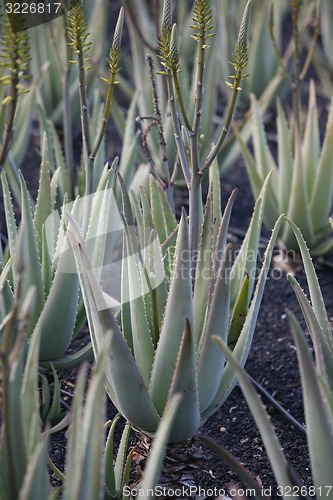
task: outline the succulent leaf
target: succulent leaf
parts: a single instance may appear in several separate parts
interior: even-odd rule
[[[69,233],[79,273],[81,288],[86,308],[93,348],[96,356],[100,350],[106,332],[110,330],[111,336],[109,358],[106,371],[107,381],[107,390],[112,401],[122,414],[137,428],[145,429],[147,433],[154,433],[160,419],[153,405],[132,354],[111,311],[105,303],[102,291],[91,268],[91,264],[84,247],[83,241],[74,220],[69,216],[71,223]]]
[[[198,375],[199,398],[201,412],[204,412],[210,405],[218,389],[222,376],[225,363],[225,359],[216,348],[211,338],[215,334],[224,341],[227,341],[228,336],[230,313],[230,282],[231,256],[231,245],[227,244],[219,268],[211,303],[204,331],[200,340],[197,371]]]
[[[264,259],[250,307],[245,320],[240,336],[234,349],[233,354],[243,366],[247,357],[252,340],[261,302],[273,252],[275,243],[284,218],[282,214],[277,221],[272,232],[271,237],[265,251]],[[205,412],[202,413],[202,419],[204,420],[217,410],[217,409],[225,400],[230,393],[235,383],[235,374],[233,369],[228,362],[225,368],[222,380],[215,396],[212,402]]]
[[[186,317],[185,321],[183,337],[181,343],[176,365],[168,397],[168,401],[176,394],[181,394],[182,398],[177,411],[177,424],[172,429],[170,433],[170,442],[178,442],[192,437],[200,426],[200,414],[197,373],[196,366],[196,354],[194,333],[191,329],[191,325]]]
[[[311,465],[314,483],[316,487],[326,485],[331,473],[329,462],[333,454],[333,426],[328,417],[328,411],[324,401],[316,373],[299,324],[293,314],[289,312],[288,317],[293,334],[295,342],[301,375],[303,399],[304,403],[305,419],[307,431],[307,439],[309,448]]]
[[[191,265],[189,257],[190,248],[189,245],[189,232],[185,214],[183,212],[179,228],[175,256],[176,261],[175,263],[169,292],[158,345],[156,351],[152,372],[151,381],[149,391],[153,402],[159,414],[162,414],[166,403],[169,389],[172,380],[182,338],[185,319],[187,318],[193,328],[193,312],[191,274]]]

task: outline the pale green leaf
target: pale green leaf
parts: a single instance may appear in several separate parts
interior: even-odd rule
[[[291,191],[292,195],[289,202],[288,210],[286,214],[289,218],[293,220],[297,226],[302,228],[303,234],[309,246],[313,246],[314,242],[314,228],[311,216],[305,180],[305,175],[302,155],[301,144],[298,132],[295,132],[295,155],[293,173],[291,184]],[[281,238],[289,249],[297,249],[297,245],[292,230],[289,225],[285,225]]]
[[[267,245],[261,270],[258,279],[253,298],[242,329],[233,353],[242,366],[244,365],[248,355],[252,340],[262,298],[273,252],[275,243],[280,230],[281,225],[284,219],[282,214],[277,221],[271,235],[268,245]],[[235,385],[235,372],[229,362],[225,368],[222,380],[213,401],[202,417],[207,419],[226,399]]]
[[[212,342],[211,335],[216,335],[224,341],[227,341],[230,315],[230,278],[231,256],[231,245],[228,244],[221,260],[206,324],[199,347],[199,352],[197,364],[200,409],[202,413],[208,408],[215,396],[220,384],[223,373],[225,362],[225,358]]]
[[[182,398],[182,395],[178,393],[173,395],[167,402],[157,431],[148,458],[144,472],[143,479],[141,485],[142,491],[149,491],[157,486],[165,452],[166,446],[169,440],[169,436]]]
[[[315,82],[311,79],[309,87],[309,99],[305,129],[302,147],[302,152],[304,163],[306,182],[308,197],[310,199],[314,184],[319,163],[320,153],[320,143],[319,120],[318,110],[316,100]]]
[[[169,438],[170,442],[181,442],[192,437],[197,431],[200,425],[200,410],[199,403],[198,384],[196,366],[196,353],[194,335],[187,317],[185,321],[183,337],[181,343],[176,365],[168,396],[168,400],[174,395],[179,393],[183,396],[179,405],[174,426],[171,429]]]
[[[161,331],[160,338],[156,351],[152,372],[151,382],[149,390],[157,410],[162,415],[167,399],[168,392],[173,375],[183,334],[184,323],[187,317],[192,328],[193,326],[193,308],[192,299],[191,266],[190,259],[185,257],[189,255],[189,232],[185,213],[183,213],[181,220],[179,229],[175,254],[176,258],[173,274]]]
[[[306,426],[307,430],[307,438],[309,449],[311,466],[314,484],[317,488],[329,485],[332,477],[331,461],[333,456],[333,444],[332,425],[329,424],[328,415],[328,411],[325,405],[316,373],[299,324],[293,314],[289,312],[288,317],[294,337],[301,374],[302,388]]]

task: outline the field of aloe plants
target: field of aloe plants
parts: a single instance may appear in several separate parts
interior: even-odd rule
[[[148,498],[239,499],[333,498],[333,86],[333,3],[329,0],[68,0],[58,3],[4,1],[0,6],[0,232],[0,500],[80,500]]]

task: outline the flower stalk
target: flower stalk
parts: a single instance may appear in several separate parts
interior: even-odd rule
[[[116,26],[112,45],[109,54],[108,62],[109,66],[109,78],[107,79],[101,78],[107,83],[108,87],[101,127],[99,133],[89,157],[90,160],[94,160],[97,153],[106,130],[112,98],[115,86],[118,82],[116,80],[116,76],[120,68],[120,57],[122,36],[124,20],[124,10],[122,6],[120,10]]]
[[[86,54],[92,43],[86,41],[89,35],[86,31],[87,27],[84,17],[83,5],[78,1],[71,10],[68,17],[69,26],[68,31],[69,40],[68,44],[73,50],[77,57],[76,61],[71,61],[78,66],[79,93],[81,106],[81,119],[82,137],[84,161],[86,174],[86,195],[93,193],[93,162],[89,158],[91,150],[91,143],[89,127],[88,105],[86,91],[86,83],[85,72],[90,68],[85,65],[88,60]]]
[[[105,79],[108,85],[108,89],[103,114],[101,127],[96,139],[95,144],[92,146],[89,127],[89,118],[85,79],[85,72],[90,69],[86,64],[88,60],[86,54],[92,43],[86,41],[89,34],[86,32],[87,24],[84,19],[84,13],[82,4],[78,3],[72,8],[68,18],[69,23],[68,30],[69,40],[68,44],[74,51],[77,56],[77,60],[71,62],[78,65],[79,92],[81,107],[81,120],[83,151],[85,170],[86,175],[85,184],[86,204],[83,219],[83,234],[87,232],[90,210],[90,197],[88,196],[94,192],[94,161],[106,130],[107,124],[114,87],[118,83],[116,80],[116,75],[119,70],[121,43],[124,19],[124,11],[121,7],[116,26],[112,45],[109,54],[108,62],[109,66],[109,78]]]
[[[248,34],[251,11],[252,0],[248,0],[244,13],[232,63],[236,73],[229,78],[233,79],[233,84],[228,84],[233,90],[225,122],[218,140],[203,164],[200,161],[200,127],[204,94],[204,76],[206,57],[206,53],[209,47],[207,43],[208,39],[214,35],[211,31],[212,11],[209,0],[195,0],[193,8],[193,18],[194,24],[190,27],[196,30],[193,37],[198,44],[198,51],[194,103],[194,112],[192,126],[186,112],[178,78],[180,68],[177,39],[177,25],[172,26],[171,15],[172,9],[171,0],[165,0],[159,42],[159,57],[164,68],[161,72],[166,78],[169,103],[178,154],[189,192],[189,229],[191,246],[192,276],[195,276],[195,258],[199,241],[199,230],[201,217],[200,213],[201,207],[201,184],[203,175],[213,162],[222,146],[230,125],[235,107],[241,81],[245,76],[243,72],[248,60]],[[181,118],[189,134],[189,144],[185,145],[176,103],[178,103]]]
[[[300,58],[301,52],[299,28],[299,15],[301,4],[301,0],[289,0],[292,17],[292,37],[294,48],[293,54],[294,68],[293,77],[290,76],[287,68],[279,49],[274,33],[274,29],[273,8],[271,11],[269,26],[269,30],[276,56],[285,77],[291,90],[292,96],[292,102],[294,122],[294,142],[295,144],[296,127],[299,131],[302,130],[300,104],[300,84],[304,79],[309,69],[319,34],[320,18],[320,0],[317,0],[314,8],[315,12],[314,27],[312,38],[304,64],[302,67]]]

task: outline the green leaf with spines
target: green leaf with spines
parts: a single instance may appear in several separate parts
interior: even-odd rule
[[[21,296],[25,297],[30,286],[35,284],[36,288],[36,297],[35,310],[31,315],[29,325],[26,331],[26,336],[29,339],[39,316],[43,309],[44,305],[44,287],[41,266],[38,249],[37,237],[34,226],[30,202],[30,197],[22,174],[20,171],[21,193],[21,202],[22,212],[20,229],[21,237],[21,243],[24,247],[24,262],[19,262],[20,256],[15,254],[13,265],[16,266],[24,265],[24,272],[22,282]]]
[[[154,177],[150,175],[149,184],[149,196],[151,211],[154,227],[158,234],[161,245],[164,243],[177,226],[177,223],[164,192],[162,190],[158,185]],[[170,248],[165,259],[165,272],[168,278],[170,278],[174,262],[174,249]]]
[[[330,462],[333,455],[333,423],[329,419],[329,414],[320,387],[316,372],[313,365],[301,328],[293,313],[288,312],[288,318],[294,338],[301,375],[302,388],[307,436],[313,480],[316,488],[329,484],[331,476],[331,466]]]
[[[42,243],[41,260],[42,272],[44,287],[44,297],[45,301],[49,294],[51,287],[53,278],[53,274],[52,265],[49,252],[48,244],[46,234],[45,226],[43,226],[42,231]]]
[[[212,194],[213,206],[213,216],[214,238],[214,247],[216,243],[220,225],[222,215],[221,214],[221,187],[219,167],[217,159],[215,159],[209,169],[209,190]]]
[[[154,349],[152,339],[152,334],[150,330],[146,311],[144,297],[146,284],[142,281],[143,277],[141,270],[143,266],[136,253],[136,250],[133,245],[133,238],[130,233],[135,229],[128,227],[125,220],[125,230],[127,250],[127,259],[129,283],[129,290],[130,310],[133,351],[136,363],[146,386],[148,388],[150,379],[154,355]]]
[[[266,178],[266,177],[272,169],[275,173],[277,168],[275,162],[268,146],[264,128],[263,120],[260,111],[258,103],[254,95],[251,95],[251,104],[253,112],[254,125],[253,132],[253,145],[254,149],[255,157],[257,161],[257,167],[262,179]]]
[[[231,244],[228,244],[224,250],[223,257],[220,261],[218,273],[204,330],[201,336],[198,348],[197,371],[200,408],[201,413],[205,412],[212,402],[219,387],[222,377],[225,364],[225,358],[217,349],[211,339],[212,335],[218,335],[223,341],[227,341],[228,336],[230,313],[230,280],[231,258]]]
[[[213,256],[213,264],[212,271],[213,271],[210,289],[209,295],[211,300],[217,277],[217,275],[221,260],[221,253],[223,256],[227,242],[227,238],[232,210],[233,206],[237,193],[237,189],[234,189],[231,194],[229,198],[222,217],[219,228]]]
[[[184,327],[184,331],[181,342],[174,373],[168,395],[168,401],[174,394],[181,394],[182,398],[177,411],[177,422],[171,429],[169,438],[170,442],[179,442],[192,437],[198,429],[200,425],[200,413],[197,372],[196,367],[196,351],[194,333],[191,328],[191,324],[186,317]]]
[[[141,487],[143,491],[149,491],[154,490],[158,483],[166,447],[169,441],[170,432],[176,418],[177,412],[181,401],[182,395],[178,393],[168,399],[165,410],[161,419],[158,429],[154,438],[150,452],[148,456],[147,462],[143,476]]]
[[[194,282],[193,302],[195,333],[196,344],[198,344],[201,338],[209,309],[211,300],[209,300],[210,291],[212,275],[212,259],[213,237],[213,222],[212,199],[212,195],[209,191],[207,198],[204,216],[204,219],[199,238],[198,255],[196,265],[196,276]]]
[[[249,302],[249,289],[250,281],[247,275],[245,277],[232,313],[228,335],[227,343],[229,348],[233,350],[237,342],[243,326],[245,321],[248,310]]]
[[[115,482],[116,490],[120,496],[126,479],[124,475],[125,473],[126,458],[127,448],[130,436],[131,428],[130,424],[127,422],[125,425],[121,438],[118,449],[117,455],[114,466]]]
[[[302,152],[304,163],[306,181],[307,191],[309,199],[311,195],[315,181],[317,171],[320,158],[320,142],[319,119],[319,115],[317,106],[315,84],[313,80],[311,80],[309,86],[309,98],[305,129],[302,146]]]
[[[47,218],[52,212],[51,198],[50,183],[50,175],[48,161],[48,153],[47,138],[44,131],[43,138],[42,159],[41,163],[39,183],[38,192],[35,210],[34,215],[34,224],[35,230],[38,236],[38,242],[39,252],[40,258],[42,255],[42,238],[43,226]]]
[[[333,98],[332,98],[329,111],[324,140],[317,169],[315,180],[310,200],[310,209],[314,232],[316,233],[323,229],[327,224],[327,218],[331,215],[333,194],[333,177],[332,173],[333,169]]]
[[[116,484],[114,468],[114,437],[116,426],[120,418],[120,415],[117,415],[112,421],[110,427],[107,438],[104,452],[105,462],[105,492],[106,498],[113,498],[116,494]],[[109,425],[109,423],[106,424]]]
[[[122,144],[121,157],[118,170],[123,179],[126,186],[128,186],[133,177],[133,173],[137,159],[139,141],[141,133],[136,128],[136,123],[137,107],[139,96],[138,90],[133,96],[127,114],[124,131],[122,138]],[[117,187],[116,192],[117,194]]]
[[[154,360],[150,385],[149,392],[156,408],[160,415],[162,414],[166,403],[170,384],[172,380],[181,342],[186,317],[193,328],[193,313],[190,259],[184,259],[185,254],[189,255],[189,231],[185,213],[183,212],[178,233],[175,255],[175,263],[159,340]],[[164,355],[168,352],[168,356]]]
[[[266,248],[263,262],[258,279],[252,301],[243,326],[240,336],[234,349],[233,354],[243,366],[248,355],[252,340],[266,281],[277,237],[284,218],[282,214],[277,221],[272,232],[269,242]],[[234,370],[229,363],[225,367],[223,377],[216,394],[211,404],[201,416],[203,421],[216,411],[218,407],[222,405],[234,387],[236,382]]]
[[[308,283],[311,301],[312,306],[317,319],[321,327],[325,341],[330,350],[330,351],[333,358],[333,342],[329,319],[326,310],[324,301],[319,284],[318,280],[308,247],[300,230],[294,222],[288,218],[287,219],[289,224],[294,232],[301,254],[306,275]]]
[[[305,174],[300,138],[297,130],[295,130],[295,154],[291,186],[291,191],[292,195],[289,202],[288,210],[286,215],[296,223],[298,227],[301,227],[305,238],[311,248],[315,242],[313,220],[311,216],[311,212],[309,200],[307,194]],[[293,232],[289,224],[284,227],[281,238],[289,249],[297,249],[297,244],[294,237]]]
[[[8,240],[8,244],[10,256],[14,259],[15,253],[16,244],[17,236],[17,229],[13,206],[11,196],[7,179],[5,172],[1,172],[1,180],[3,197],[5,214],[7,232]],[[13,283],[16,284],[16,267],[12,266]]]
[[[0,262],[0,325],[10,310],[13,304],[14,296],[12,289],[8,280],[8,276],[12,271],[12,261],[9,259],[3,268],[2,262]]]
[[[95,356],[97,356],[102,344],[105,332],[111,330],[111,337],[110,354],[106,370],[107,381],[106,385],[110,398],[122,414],[130,421],[133,426],[143,429],[149,434],[155,432],[160,418],[153,405],[131,352],[112,313],[105,303],[101,289],[91,269],[91,265],[84,247],[83,241],[74,220],[70,218],[71,224],[69,233],[79,273],[81,288],[85,304],[90,333]]]
[[[142,212],[143,226],[144,238],[143,240],[145,244],[146,245],[149,240],[151,231],[154,226],[152,216],[151,209],[146,191],[141,185],[140,188],[140,204]]]
[[[33,452],[29,458],[29,462],[23,484],[20,491],[19,500],[33,500],[37,498],[44,498],[50,500],[54,499],[54,494],[49,483],[49,479],[47,467],[48,447],[47,437],[42,437],[37,444]]]

